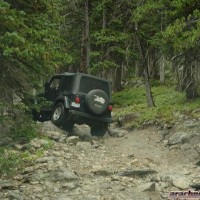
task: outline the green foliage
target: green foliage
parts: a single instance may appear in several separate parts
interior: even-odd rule
[[[11,138],[13,142],[9,143],[11,147],[14,143],[21,143],[23,144],[28,142],[32,139],[40,136],[38,133],[38,127],[36,123],[32,120],[32,117],[29,112],[26,112],[30,110],[29,109],[28,107],[22,103],[20,103],[10,108],[10,111],[6,106],[2,104],[2,112],[0,113],[1,127],[3,129],[1,135],[7,137]]]
[[[16,151],[14,148],[10,147],[6,147],[0,148],[0,175],[5,175],[3,176],[9,175],[13,175],[17,172],[18,174],[20,170],[27,165],[29,165],[34,162],[34,160],[43,155],[45,150],[49,149],[53,144],[54,143],[50,140],[46,138],[44,138],[47,142],[47,144],[38,149],[34,152],[30,152],[27,145],[27,150],[23,151]]]
[[[15,91],[19,95],[30,92],[30,87],[39,85],[38,81],[43,75],[43,80],[59,67],[67,64],[71,62],[71,57],[67,52],[67,42],[62,38],[61,33],[60,24],[63,20],[63,18],[60,14],[62,8],[60,1],[53,1],[49,2],[41,0],[41,1],[29,3],[18,1],[6,3],[6,1],[0,1],[0,24],[1,28],[0,33],[0,62],[1,66],[0,71],[0,88],[3,94]],[[9,100],[11,96],[5,98],[5,100]]]
[[[116,61],[110,60],[104,60],[106,61],[98,62],[98,63],[93,65],[92,69],[90,71],[92,72],[90,73],[97,74],[103,70],[104,70],[112,68],[116,68],[118,65],[114,62]]]
[[[121,116],[127,115],[131,115],[135,116],[132,120],[128,122],[127,126],[130,128],[134,128],[139,127],[144,124],[149,122],[158,123],[174,123],[177,119],[176,113],[185,113],[192,117],[200,117],[198,110],[194,112],[194,110],[199,108],[200,99],[196,99],[195,101],[189,102],[185,101],[185,94],[175,91],[173,87],[161,86],[153,86],[152,89],[156,107],[148,107],[146,103],[145,88],[143,87],[128,89],[122,90],[124,91],[113,93],[114,111],[115,114],[114,117],[116,119]]]
[[[6,122],[5,120],[5,116],[3,116],[4,118],[3,123],[4,127],[8,127],[0,134],[3,138],[5,133],[5,137],[10,137],[8,138],[12,139],[8,144],[3,147],[0,148],[0,175],[11,175],[15,173],[15,172],[19,172],[22,168],[28,164],[28,165],[32,162],[37,158],[43,155],[43,152],[47,149],[48,149],[53,145],[53,141],[39,134],[37,125],[32,120],[30,116],[24,113],[26,108],[23,107],[19,105],[14,110],[15,115],[11,118],[10,116],[6,117]],[[46,144],[42,145],[42,147],[34,151],[29,142],[34,138],[38,138],[46,140],[47,142]],[[25,145],[25,148],[21,150],[16,150],[15,144],[16,145]]]
[[[146,103],[145,100],[145,89],[142,87],[138,87],[140,88],[128,89],[124,89],[123,91],[114,93],[113,96],[113,103],[117,106],[122,107],[126,107],[135,104],[135,105],[139,104],[141,105]]]
[[[95,32],[93,35],[94,38],[96,42],[96,45],[103,44],[111,43],[112,45],[113,41],[116,45],[119,42],[123,42],[125,40],[129,37],[128,34],[114,30],[107,28],[108,29],[103,29],[99,32]]]
[[[166,8],[162,12],[165,17],[164,19],[165,21],[165,25],[164,23],[165,29],[161,32],[156,34],[155,38],[154,38],[158,43],[156,44],[166,51],[166,49],[172,50],[174,51],[170,53],[181,53],[191,48],[193,48],[198,49],[199,43],[199,31],[200,23],[198,19],[200,18],[199,2],[195,0],[186,1],[178,0],[169,2],[166,1]]]
[[[14,127],[13,125],[10,131],[10,134],[11,138],[15,141],[25,142],[29,142],[32,139],[38,136],[36,124],[31,120],[29,116],[23,115],[20,116],[22,117],[18,116],[18,118],[17,123],[14,123]]]
[[[20,168],[17,167],[21,166],[18,164],[21,163],[23,159],[23,158],[19,156],[19,153],[16,153],[18,152],[10,149],[0,148],[0,174],[7,174],[13,172],[11,171],[16,171]]]
[[[131,40],[131,34],[126,26],[127,26],[126,22],[130,20],[129,15],[131,15],[130,7],[129,7],[131,3],[125,0],[117,2],[110,0],[105,0],[101,1],[93,1],[91,9],[92,16],[90,21],[91,37],[91,72],[98,74],[103,71],[108,71],[109,69],[113,69],[117,68],[121,66],[127,62],[128,58],[132,59],[134,57],[134,53],[130,51],[127,47]],[[124,14],[124,9],[126,11]]]
[[[4,121],[5,117],[3,115],[3,104],[4,103],[0,102],[0,124]]]

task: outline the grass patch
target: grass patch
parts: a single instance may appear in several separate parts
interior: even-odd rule
[[[42,156],[45,150],[49,149],[53,144],[53,141],[46,138],[44,139],[47,140],[47,144],[46,144],[40,148],[33,152],[30,152],[28,148],[24,151],[19,151],[14,149],[16,148],[8,147],[1,147],[0,150],[0,175],[6,176],[10,176],[15,174],[17,171],[17,173],[26,166],[29,165],[34,162],[34,160]]]
[[[1,128],[0,134],[1,138],[0,155],[0,176],[12,175],[16,173],[14,172],[19,172],[22,168],[33,163],[36,158],[41,157],[46,149],[48,149],[52,146],[54,142],[46,137],[39,134],[39,130],[36,122],[33,121],[32,118],[27,110],[28,108],[23,104],[19,104],[12,107],[5,105],[0,101],[0,130]],[[34,148],[32,144],[31,145],[31,140],[35,139],[36,137],[39,141],[41,138],[41,144],[40,148]],[[11,110],[8,113],[7,110]]]
[[[185,114],[186,113],[192,117],[200,117],[200,111],[197,110],[200,104],[200,99],[196,99],[190,103],[185,100],[185,94],[177,91],[172,87],[170,87],[163,85],[157,85],[152,87],[152,91],[153,97],[155,103],[155,107],[148,107],[147,105],[146,92],[144,87],[132,88],[127,88],[120,92],[113,93],[114,113],[114,119],[118,119],[120,117],[131,113],[136,115],[132,122],[128,121],[128,126],[133,128],[135,127],[139,127],[143,124],[150,121],[154,122],[163,123],[172,123],[177,120],[176,117],[176,113],[181,113]]]
[[[29,151],[21,152],[17,151],[12,148],[0,148],[0,174],[5,176],[6,175],[11,175],[20,170],[22,166],[26,163],[26,161],[30,160],[31,155]]]
[[[29,142],[32,139],[37,137],[38,135],[37,131],[37,127],[35,123],[28,117],[24,118],[21,117],[16,124],[15,122],[14,125],[10,130],[10,135],[13,141],[17,141],[21,142],[21,141],[25,142]]]
[[[53,141],[39,134],[37,125],[30,117],[30,116],[21,113],[15,118],[8,118],[3,126],[8,127],[2,132],[1,136],[6,138],[10,138],[10,143],[9,141],[6,145],[6,142],[3,147],[0,147],[0,176],[3,175],[3,176],[16,174],[15,173],[15,172],[19,172],[24,166],[29,165],[37,158],[42,156],[45,150],[49,148],[53,145]],[[30,141],[35,138],[42,139],[46,141],[48,141],[42,145],[41,148],[37,149],[33,149],[31,146]],[[16,146],[23,146],[21,145],[25,145],[22,151]]]

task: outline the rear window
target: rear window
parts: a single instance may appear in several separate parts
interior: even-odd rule
[[[63,91],[65,93],[69,93],[71,90],[73,78],[72,76],[64,76],[62,80],[62,84],[61,91]]]
[[[87,93],[91,91],[92,90],[96,89],[100,89],[107,93],[108,96],[110,96],[109,88],[109,84],[108,82],[96,79],[90,77],[82,76],[80,82],[80,84],[79,91],[83,93]]]

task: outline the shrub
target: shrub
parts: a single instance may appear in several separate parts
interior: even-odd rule
[[[182,114],[186,113],[193,117],[200,117],[200,111],[192,111],[199,108],[200,103],[200,99],[196,99],[190,103],[185,100],[185,94],[180,92],[176,91],[173,86],[170,86],[154,84],[152,88],[152,92],[155,103],[155,107],[148,107],[147,104],[145,88],[143,87],[131,88],[127,88],[122,91],[113,94],[114,112],[114,119],[118,119],[121,116],[126,115],[132,113],[132,114],[136,113],[137,116],[132,122],[128,121],[128,127],[135,128],[140,127],[142,124],[150,121],[156,123],[156,122],[161,123],[172,123],[177,120],[175,113],[182,113]]]

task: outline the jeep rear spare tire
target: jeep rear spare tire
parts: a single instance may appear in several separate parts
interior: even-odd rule
[[[96,90],[92,90],[86,95],[85,102],[87,107],[92,113],[100,115],[101,114],[105,112],[107,108],[109,103],[109,99],[107,95],[104,91],[99,89],[94,89]]]

